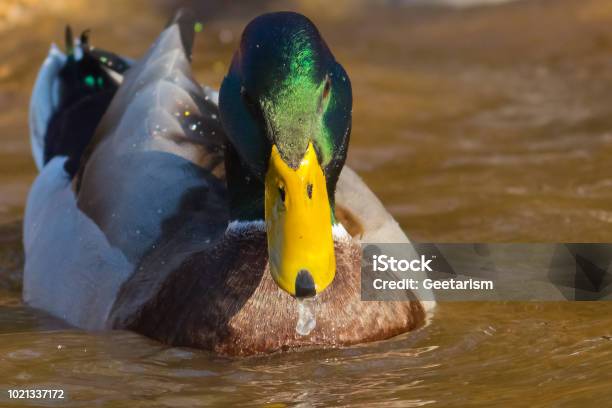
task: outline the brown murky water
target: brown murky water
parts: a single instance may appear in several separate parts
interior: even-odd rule
[[[273,1],[257,3],[193,2],[206,23],[194,53],[194,65],[199,81],[218,86],[243,26],[251,17],[265,10],[296,8],[313,18],[351,77],[355,93],[354,126],[349,161],[387,205],[413,239],[424,241],[513,242],[612,242],[612,3],[605,0],[530,0],[491,7],[468,9],[401,7],[398,0],[369,6],[367,0],[328,2],[322,0],[286,3]],[[270,405],[487,406],[504,403],[515,406],[607,406],[612,399],[612,305],[608,303],[457,303],[440,305],[432,323],[420,331],[385,342],[338,350],[314,350],[239,360],[222,359],[196,350],[170,348],[129,332],[84,333],[20,304],[21,247],[19,229],[26,193],[35,175],[27,137],[27,108],[30,89],[51,40],[60,42],[66,21],[77,30],[91,28],[93,43],[137,58],[157,35],[176,2],[95,2],[71,0],[41,7],[31,0],[5,15],[0,7],[0,185],[0,405],[26,406],[28,401],[7,401],[7,388],[63,388],[68,399],[45,404],[64,406],[143,406]]]

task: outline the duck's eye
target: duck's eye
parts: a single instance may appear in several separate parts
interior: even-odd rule
[[[307,186],[307,194],[309,199],[312,199],[313,187],[313,186],[310,182]]]
[[[285,202],[285,190],[283,186],[279,186],[278,188],[279,192],[279,195],[283,203]]]
[[[324,87],[322,98],[324,100],[328,98],[331,88],[331,78],[327,77]]]
[[[331,79],[328,75],[325,80],[325,82],[322,94],[321,93],[321,98],[319,102],[318,113],[322,113],[325,108],[331,89]]]
[[[253,99],[251,97],[244,87],[241,87],[241,96],[245,103],[251,110],[256,111],[257,109],[257,105]]]

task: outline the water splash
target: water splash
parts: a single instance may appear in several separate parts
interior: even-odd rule
[[[315,302],[315,297],[298,299],[297,298],[298,306],[298,311],[299,317],[296,326],[296,331],[299,335],[304,336],[308,335],[316,326],[316,319],[314,306]]]

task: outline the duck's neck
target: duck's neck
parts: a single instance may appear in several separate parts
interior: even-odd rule
[[[228,189],[230,213],[230,221],[247,222],[255,222],[259,221],[263,222],[265,210],[264,209],[264,200],[265,194],[264,185],[247,167],[243,165],[233,147],[228,145],[226,151],[225,159],[226,175]]]

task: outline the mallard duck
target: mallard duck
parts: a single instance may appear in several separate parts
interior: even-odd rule
[[[308,346],[341,346],[389,338],[422,326],[434,302],[361,302],[360,297],[360,242],[409,242],[402,230],[358,176],[344,165],[349,144],[352,100],[350,79],[310,20],[300,14],[285,12],[261,15],[248,24],[218,93],[195,82],[190,67],[195,22],[188,12],[179,12],[142,59],[135,62],[92,47],[86,35],[74,44],[69,32],[67,56],[53,46],[39,74],[33,93],[30,118],[33,153],[40,172],[29,194],[24,224],[25,264],[23,299],[33,307],[43,309],[77,327],[91,330],[128,329],[172,345],[191,346],[229,355],[247,355]],[[316,326],[307,336],[296,333],[297,299],[315,296]]]

